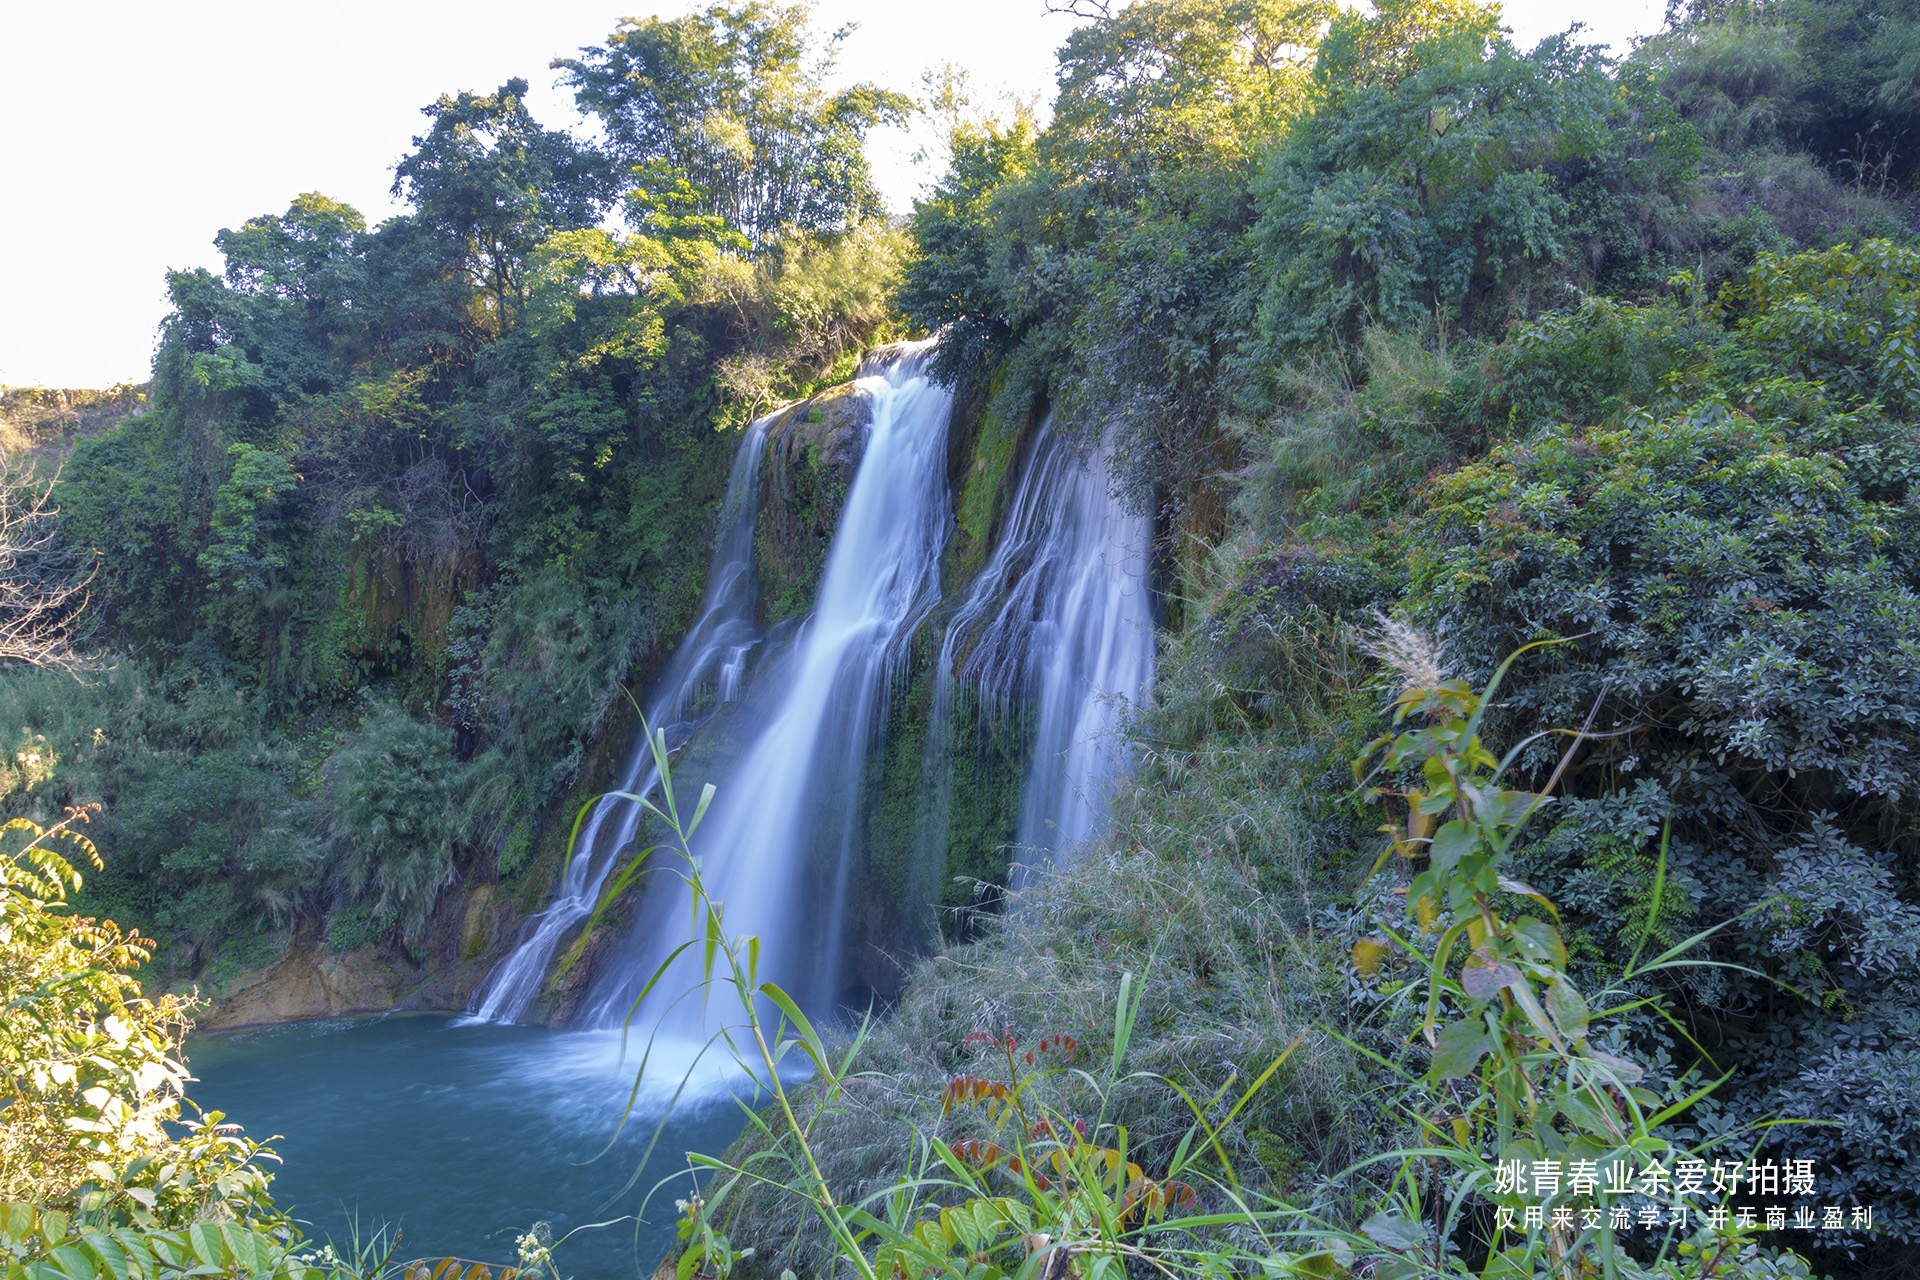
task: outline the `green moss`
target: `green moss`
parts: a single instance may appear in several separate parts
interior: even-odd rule
[[[853,476],[866,409],[864,400],[851,386],[840,386],[786,412],[769,427],[762,483],[761,508],[756,525],[756,556],[765,622],[769,624],[804,614],[812,605]]]
[[[950,591],[966,583],[983,568],[1012,499],[1016,481],[1015,466],[1034,420],[1030,412],[1008,412],[1002,405],[1009,398],[999,394],[1006,375],[1004,367],[986,387],[977,389],[955,409],[962,417],[950,439],[950,448],[957,448],[956,468],[952,473],[958,494],[955,510],[956,527],[945,554],[943,570]]]
[[[1025,732],[1024,715],[987,717],[978,702],[966,697],[956,706],[950,729],[952,744],[948,828],[938,901],[946,908],[963,910],[977,904],[977,883],[1005,884],[1007,876],[1030,753],[1030,733]]]
[[[891,708],[882,749],[869,757],[866,784],[867,797],[865,842],[868,874],[863,878],[866,894],[885,904],[879,917],[897,919],[910,926],[920,915],[920,903],[910,903],[916,887],[916,874],[923,836],[921,825],[924,763],[934,680],[928,655],[917,652],[910,677]],[[923,635],[921,648],[931,638]],[[871,907],[859,914],[873,914]]]
[[[861,897],[849,907],[850,919],[866,921],[866,942],[894,956],[911,956],[952,938],[972,936],[981,902],[979,885],[1005,885],[1027,762],[1026,737],[1013,717],[987,718],[973,698],[964,695],[945,713],[946,724],[934,724],[938,630],[929,627],[916,648],[916,661],[890,712],[883,748],[870,757],[865,798],[864,862]]]
[[[849,487],[836,466],[823,460],[818,442],[807,442],[794,461],[779,453],[771,466],[769,503],[755,534],[766,621],[770,623],[797,616],[811,608]]]
[[[498,866],[498,873],[502,879],[512,878],[527,866],[532,856],[534,845],[534,827],[527,817],[516,813],[513,817],[503,843]]]

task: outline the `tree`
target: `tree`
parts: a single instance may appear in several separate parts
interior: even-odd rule
[[[1336,7],[1326,0],[1143,0],[1108,18],[1075,30],[1061,50],[1060,91],[1051,138],[1060,163],[1079,180],[1091,178],[1115,187],[1109,198],[1124,199],[1128,181],[1247,155],[1252,147],[1271,138],[1300,103],[1316,43]]]
[[[224,229],[214,238],[226,261],[225,277],[230,287],[257,295],[300,301],[313,319],[320,321],[355,298],[365,282],[360,242],[366,231],[365,218],[352,207],[311,191],[297,196],[284,215],[265,215],[248,220],[239,231]]]
[[[57,508],[50,505],[54,481],[39,481],[28,462],[16,455],[0,455],[0,662],[73,670],[85,661],[74,645],[78,617],[87,603],[91,569],[76,573],[71,554],[55,548]]]
[[[233,459],[232,473],[216,492],[211,524],[212,540],[197,558],[201,567],[240,591],[255,592],[272,588],[276,572],[290,563],[287,551],[276,539],[282,510],[301,480],[282,454],[237,442],[227,450]]]
[[[410,199],[420,220],[459,246],[464,271],[492,308],[497,328],[506,328],[525,296],[523,268],[536,246],[553,232],[588,227],[597,221],[607,193],[604,159],[565,133],[541,128],[524,105],[527,81],[515,77],[491,95],[444,95],[422,111],[434,121],[428,134],[412,139],[416,150],[397,166],[393,193]]]
[[[681,18],[624,20],[605,45],[553,63],[575,89],[578,107],[600,118],[617,164],[644,186],[684,177],[701,195],[703,212],[720,215],[758,247],[784,226],[814,232],[846,229],[880,206],[863,151],[865,136],[877,124],[902,121],[913,107],[909,99],[864,83],[829,94],[826,85],[834,64],[833,48],[852,28],[836,31],[823,51],[816,49],[804,7],[749,2],[736,8],[721,4]]]

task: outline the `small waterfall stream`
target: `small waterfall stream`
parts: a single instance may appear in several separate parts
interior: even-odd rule
[[[1104,815],[1105,788],[1128,764],[1120,717],[1151,688],[1154,670],[1154,638],[1147,554],[1152,532],[1147,516],[1128,512],[1110,490],[1105,446],[1083,460],[1054,435],[1047,421],[1036,435],[1001,539],[949,626],[940,655],[924,786],[921,861],[934,867],[947,839],[954,753],[973,745],[956,740],[956,709],[968,703],[975,726],[1017,720],[1029,749],[1017,826],[1015,863],[1035,852],[1064,851],[1091,833]]]

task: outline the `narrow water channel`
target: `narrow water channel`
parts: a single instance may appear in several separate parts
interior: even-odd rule
[[[190,1094],[204,1108],[223,1111],[255,1138],[282,1135],[270,1143],[283,1159],[273,1183],[276,1198],[314,1239],[343,1245],[384,1225],[402,1233],[397,1258],[457,1256],[493,1262],[512,1262],[516,1238],[538,1220],[547,1222],[556,1240],[582,1225],[625,1217],[618,1225],[580,1232],[555,1252],[563,1275],[597,1279],[649,1274],[674,1236],[674,1200],[687,1194],[685,1151],[719,1153],[744,1127],[740,1110],[710,1074],[702,1097],[678,1104],[651,1158],[629,1189],[672,1085],[643,1090],[624,1133],[605,1152],[634,1085],[632,1049],[622,1058],[618,1034],[462,1022],[443,1015],[417,1014],[297,1024],[234,1034],[193,1036],[187,1050],[197,1083]],[[680,1071],[662,1071],[657,1051],[648,1079],[678,1082]],[[637,1222],[649,1189],[679,1169],[683,1178],[655,1193]]]

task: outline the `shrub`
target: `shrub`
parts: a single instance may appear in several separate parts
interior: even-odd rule
[[[420,724],[394,705],[374,703],[348,745],[329,758],[325,767],[338,890],[346,901],[367,900],[375,932],[397,927],[409,943],[418,940],[440,892],[452,881],[462,788],[450,733]]]

